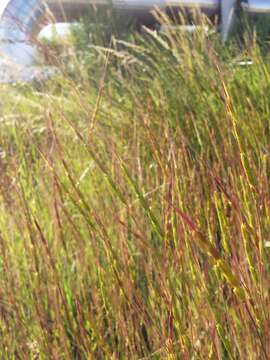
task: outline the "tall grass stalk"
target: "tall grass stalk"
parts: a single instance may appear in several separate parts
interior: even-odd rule
[[[63,74],[40,87],[1,88],[2,98],[0,153],[0,254],[0,303],[1,359],[269,359],[270,296],[269,237],[269,188],[270,166],[269,158],[270,70],[268,59],[253,42],[238,48],[236,44],[221,45],[216,34],[199,31],[190,35],[170,26],[170,20],[158,13],[158,18],[167,25],[162,33],[147,29],[130,37],[130,41],[112,39],[110,50],[98,45],[87,50],[99,54],[101,72],[93,78],[93,69],[76,66],[75,71],[63,69]],[[253,65],[247,68],[237,64],[244,58],[252,59]],[[74,55],[74,63],[78,64],[80,59]]]

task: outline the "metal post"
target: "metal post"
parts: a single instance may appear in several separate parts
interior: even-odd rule
[[[221,32],[223,40],[226,41],[227,38],[229,34],[233,21],[235,13],[235,10],[238,0],[220,0],[221,2]]]

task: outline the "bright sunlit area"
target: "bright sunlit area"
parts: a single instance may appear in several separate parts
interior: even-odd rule
[[[76,23],[52,23],[54,24],[49,24],[43,28],[40,32],[38,36],[39,39],[44,39],[51,40],[56,37],[59,38],[64,38],[70,36],[72,32],[72,28],[76,27]]]

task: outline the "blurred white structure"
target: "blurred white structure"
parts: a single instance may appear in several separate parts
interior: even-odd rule
[[[59,38],[65,37],[71,35],[72,31],[72,27],[74,27],[74,23],[70,23],[62,22],[61,23],[57,23],[51,24],[46,25],[45,27],[41,29],[40,33],[38,35],[38,39],[47,39],[49,40],[54,38],[54,36],[57,36]]]

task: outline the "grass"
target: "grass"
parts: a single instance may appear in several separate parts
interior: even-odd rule
[[[145,29],[143,35],[134,35],[129,42],[113,40],[109,49],[97,46],[90,51],[99,55],[100,67],[96,74],[74,56],[72,71],[63,68],[61,75],[42,87],[2,87],[0,182],[0,307],[1,359],[269,359],[270,298],[269,233],[270,216],[269,209],[269,121],[270,105],[269,88],[270,70],[268,57],[261,54],[258,46],[252,40],[239,50],[235,45],[222,46],[216,35],[199,32],[189,35],[170,27],[164,35]],[[238,66],[238,61],[251,58],[254,64],[249,67]]]

